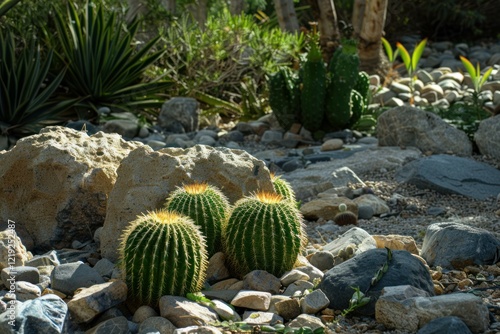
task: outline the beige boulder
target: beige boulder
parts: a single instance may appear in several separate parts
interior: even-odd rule
[[[134,151],[126,158],[122,162],[118,170],[118,177],[109,198],[106,218],[101,235],[101,246],[102,256],[113,261],[118,259],[117,249],[120,235],[127,225],[139,215],[148,211],[162,208],[170,192],[180,186],[195,182],[206,182],[219,188],[228,198],[231,203],[243,197],[259,190],[274,191],[268,170],[263,161],[257,159],[244,151],[225,148],[214,148],[202,145],[197,145],[188,149],[168,148],[155,151],[145,146]]]
[[[25,236],[32,238],[35,247],[44,248],[60,248],[70,246],[73,240],[85,241],[91,240],[95,230],[104,223],[108,195],[112,189],[116,176],[116,170],[121,160],[132,150],[143,144],[133,142],[126,142],[118,135],[99,132],[90,137],[84,132],[62,127],[45,127],[39,134],[20,139],[12,150],[0,152],[0,211],[1,221],[6,223],[8,219],[16,222],[16,232],[23,240]]]
[[[9,224],[12,225],[5,230],[0,232],[0,271],[10,266],[24,266],[25,262],[32,258],[32,254],[26,250],[26,248],[23,244],[20,239],[15,232],[15,225]]]
[[[396,235],[373,235],[372,237],[376,240],[377,248],[388,248],[392,250],[405,250],[415,255],[419,255],[419,251],[417,247],[416,243],[413,237],[408,236]]]
[[[353,213],[357,216],[358,212],[358,208],[357,204],[353,201],[345,197],[336,197],[332,196],[330,197],[323,197],[312,200],[306,203],[301,206],[300,210],[304,217],[305,218],[311,220],[316,220],[320,218],[327,220],[333,220],[340,211],[338,206],[343,203],[347,205],[347,210]]]

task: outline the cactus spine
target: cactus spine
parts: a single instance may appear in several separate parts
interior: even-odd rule
[[[166,295],[183,295],[187,293],[199,291],[203,286],[207,264],[207,257],[205,240],[199,229],[190,218],[173,212],[165,211],[155,211],[139,217],[130,223],[122,235],[119,249],[120,257],[120,264],[125,275],[130,294],[132,298],[144,304],[156,306],[161,296]]]
[[[313,39],[311,42],[311,48],[307,55],[307,59],[303,66],[303,82],[301,96],[301,117],[302,123],[306,129],[313,132],[319,130],[323,124],[325,109],[326,85],[326,70],[322,55],[316,41]]]
[[[274,275],[279,276],[292,268],[300,252],[305,244],[305,238],[303,230],[301,215],[293,203],[274,193],[260,192],[254,196],[241,199],[236,203],[223,232],[224,249],[230,263],[236,274],[243,275],[253,270],[265,270]]]
[[[174,211],[187,216],[193,219],[194,223],[201,227],[201,231],[206,238],[207,250],[209,257],[222,249],[221,239],[222,225],[226,218],[229,207],[228,201],[224,194],[218,189],[205,183],[197,183],[186,185],[174,191],[169,197],[165,206],[167,210]]]

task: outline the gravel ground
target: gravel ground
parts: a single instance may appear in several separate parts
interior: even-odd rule
[[[396,234],[410,236],[414,238],[419,248],[421,248],[427,226],[433,223],[459,219],[463,223],[485,229],[494,233],[500,238],[500,201],[495,198],[482,201],[474,200],[458,195],[444,195],[431,190],[419,189],[412,185],[398,183],[394,178],[396,169],[385,173],[373,172],[358,175],[374,192],[378,196],[386,201],[391,209],[391,213],[384,217],[374,217],[369,220],[360,220],[358,226],[373,235],[378,234]],[[435,284],[442,286],[444,293],[459,292],[471,292],[482,297],[496,321],[500,321],[500,267],[499,264],[490,266],[470,266],[461,271],[456,270],[439,272],[433,267],[431,271]],[[349,318],[336,317],[336,321],[331,323],[329,327],[332,333],[364,333],[405,334],[410,332],[386,330],[383,325],[377,324],[373,318],[365,318],[353,317]],[[315,222],[307,222],[306,227],[309,238],[311,244],[324,244],[335,239],[353,226],[337,226],[330,222],[319,220]],[[487,163],[500,169],[500,160],[491,159],[480,156],[473,156],[475,160]],[[500,322],[493,323],[486,334],[500,333]],[[429,209],[443,212],[438,216],[427,213]],[[472,284],[467,286],[460,285],[468,279]],[[352,185],[352,188],[358,188],[362,185]],[[487,280],[479,279],[481,274]]]

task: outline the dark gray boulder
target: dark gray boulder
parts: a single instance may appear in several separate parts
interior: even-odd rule
[[[428,323],[417,332],[417,334],[472,334],[471,330],[467,326],[460,318],[453,316],[449,316],[438,318],[433,320]]]
[[[174,97],[164,103],[158,117],[158,125],[165,130],[174,133],[180,133],[197,131],[199,127],[199,115],[200,111],[198,102],[196,99],[187,97]]]
[[[415,160],[405,165],[396,173],[396,181],[413,184],[422,189],[431,189],[444,194],[459,194],[474,199],[483,200],[492,196],[496,197],[500,192],[500,170],[486,164],[467,158],[458,157],[449,155],[435,155]]]
[[[372,315],[375,313],[375,304],[383,288],[390,286],[409,285],[428,292],[430,296],[434,296],[434,286],[429,272],[423,263],[409,252],[396,250],[392,252],[392,260],[387,271],[379,282],[371,286],[372,279],[380,268],[387,262],[387,249],[370,249],[334,267],[326,272],[318,288],[322,290],[330,301],[329,307],[336,310],[343,310],[349,308],[349,302],[354,292],[353,287],[359,287],[360,291],[366,292],[366,295],[371,297],[371,301],[366,305],[356,310],[355,314]]]
[[[440,266],[444,268],[454,269],[462,269],[469,265],[477,265],[492,264],[499,260],[498,259],[500,248],[500,241],[490,232],[486,230],[462,224],[458,222],[448,222],[436,223],[428,226],[423,242],[421,251],[421,255],[427,262],[431,266]]]

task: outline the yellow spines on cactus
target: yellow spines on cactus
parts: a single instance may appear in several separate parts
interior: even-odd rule
[[[201,229],[206,238],[208,255],[211,256],[222,249],[221,239],[222,227],[223,222],[226,220],[229,209],[229,204],[227,199],[223,193],[217,188],[204,183],[192,183],[179,188],[170,194],[165,206],[167,210],[175,211],[190,217]]]
[[[131,222],[121,236],[119,251],[120,257],[119,263],[125,275],[129,291],[129,295],[134,300],[147,305],[156,306],[160,298],[164,295],[177,295],[181,296],[187,293],[200,291],[204,283],[208,261],[205,240],[199,229],[189,217],[163,210],[148,213]]]
[[[253,270],[264,270],[276,276],[280,276],[286,271],[292,268],[298,256],[305,245],[306,240],[303,228],[301,215],[294,203],[275,193],[260,192],[255,195],[241,199],[236,203],[223,231],[224,251],[234,271],[241,276]]]

